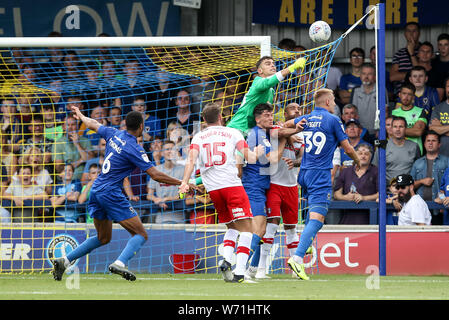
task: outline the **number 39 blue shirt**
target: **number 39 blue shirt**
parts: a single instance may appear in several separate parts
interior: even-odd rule
[[[319,107],[316,107],[310,114],[299,117],[294,120],[295,126],[301,119],[305,118],[307,122],[303,132],[304,138],[305,150],[301,165],[301,169],[332,169],[333,165],[332,164],[333,155],[338,143],[348,138],[344,130],[343,124],[339,118],[323,108]]]
[[[101,169],[101,173],[95,181],[92,187],[92,191],[99,192],[122,187],[124,178],[130,175],[131,172],[137,167],[144,171],[153,166],[146,153],[142,147],[137,142],[137,138],[126,131],[118,130],[112,127],[100,126],[97,133],[106,140],[105,158]]]

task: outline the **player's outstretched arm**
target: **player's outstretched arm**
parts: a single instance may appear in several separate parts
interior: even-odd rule
[[[179,185],[181,184],[181,180],[172,177],[167,175],[164,173],[158,170],[154,167],[152,167],[148,169],[147,168],[146,172],[152,179],[158,182],[159,182],[171,185]]]
[[[189,180],[192,175],[195,165],[199,153],[197,149],[193,148],[191,148],[189,152],[187,160],[185,166],[183,178],[182,182],[179,188],[179,192],[180,194],[184,194],[188,192],[190,187],[189,186]]]
[[[295,122],[296,119],[292,119],[285,122],[284,121],[283,128],[295,128],[296,132],[294,133],[302,132],[307,124],[307,120],[306,118],[302,118],[301,120],[296,123]]]
[[[88,129],[94,130],[96,133],[98,130],[98,129],[102,124],[97,121],[94,119],[84,116],[81,112],[78,107],[74,106],[71,107],[71,108],[74,113],[74,117],[84,123]]]
[[[307,61],[306,58],[302,57],[300,58],[299,58],[292,64],[286,68],[282,70],[281,71],[282,76],[285,77],[299,69],[299,70],[303,71],[305,67],[306,61]]]
[[[246,145],[247,146],[245,146],[238,150],[243,156],[247,162],[251,164],[255,164],[260,156],[262,156],[265,152],[265,148],[263,145],[259,145],[255,147],[253,151]]]

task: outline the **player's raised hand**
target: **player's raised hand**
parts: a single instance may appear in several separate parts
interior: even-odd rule
[[[72,105],[71,108],[71,109],[74,114],[75,119],[80,120],[81,120],[82,116],[83,116],[81,112],[78,107]]]
[[[307,124],[307,120],[304,118],[300,120],[296,125],[296,131],[299,132],[303,131],[305,127]]]
[[[288,71],[289,69],[290,73],[292,73],[297,70],[299,69],[304,70],[306,62],[306,58],[302,58],[304,57],[297,59],[293,64],[288,67]]]

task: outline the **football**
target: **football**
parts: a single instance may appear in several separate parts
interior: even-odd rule
[[[309,31],[309,36],[313,42],[319,43],[322,42],[329,40],[329,39],[331,35],[331,29],[329,25],[324,21],[316,21],[310,26]]]

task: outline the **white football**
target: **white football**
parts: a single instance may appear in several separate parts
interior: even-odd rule
[[[316,21],[310,26],[309,31],[309,36],[311,40],[317,43],[322,42],[329,40],[329,39],[331,35],[331,29],[329,25],[324,21]]]

